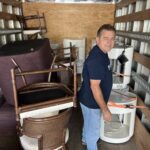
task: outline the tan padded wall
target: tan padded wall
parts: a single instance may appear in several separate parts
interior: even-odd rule
[[[45,35],[45,36],[54,41],[60,41],[64,38],[81,38],[86,37],[87,41],[87,46],[86,51],[90,51],[89,50],[91,46],[91,39],[95,38],[97,29],[103,24],[106,23],[114,24],[114,19],[115,5],[113,4],[65,4],[48,3],[36,2],[38,3],[32,2],[34,3],[24,3],[23,5],[24,15],[31,15],[36,14],[37,10],[40,13],[44,13],[46,18],[47,29],[48,31]]]

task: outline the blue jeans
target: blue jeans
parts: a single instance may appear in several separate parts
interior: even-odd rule
[[[87,150],[98,150],[97,146],[97,142],[100,137],[100,121],[101,113],[100,109],[93,109],[89,108],[84,105],[80,103],[81,108],[83,116],[84,124],[83,123],[82,137],[82,141],[86,143],[87,145]]]

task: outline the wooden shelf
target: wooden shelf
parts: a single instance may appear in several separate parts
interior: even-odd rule
[[[145,20],[149,20],[150,18],[150,9],[146,10],[141,11],[126,15],[118,17],[115,18],[115,23],[124,22],[139,21]]]
[[[22,33],[22,29],[0,29],[0,35],[2,35],[15,34]]]
[[[8,13],[4,12],[0,12],[0,19],[11,20],[20,20],[18,19],[22,18],[22,16]]]
[[[9,5],[13,5],[11,6],[22,8],[22,3],[15,0],[0,0],[0,2],[2,2],[4,4]]]

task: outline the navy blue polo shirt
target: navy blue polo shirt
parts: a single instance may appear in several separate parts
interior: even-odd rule
[[[112,87],[112,72],[110,69],[110,62],[108,56],[108,54],[101,51],[99,47],[97,45],[95,46],[94,46],[89,55],[87,59],[85,60],[82,74],[83,80],[82,85],[79,92],[78,93],[78,100],[84,105],[90,108],[94,108],[95,109],[99,108],[99,107],[94,98],[90,87],[90,79],[99,80],[101,80],[100,87],[102,91],[105,102],[107,103],[109,98]]]

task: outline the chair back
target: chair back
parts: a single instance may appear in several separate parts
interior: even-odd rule
[[[31,137],[41,137],[40,144],[40,148],[38,149],[51,149],[51,150],[55,149],[59,147],[63,149],[65,149],[65,139],[66,131],[69,121],[71,114],[71,108],[70,108],[61,112],[58,115],[45,118],[25,118],[23,121],[23,128],[22,126],[23,135],[25,135]]]

